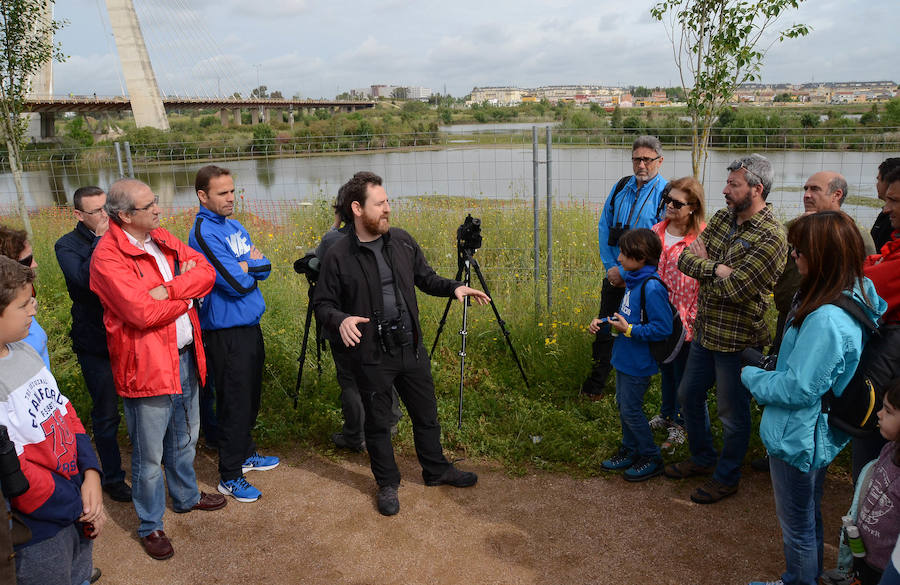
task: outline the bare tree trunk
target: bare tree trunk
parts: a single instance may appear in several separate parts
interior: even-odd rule
[[[7,146],[9,154],[10,167],[12,172],[17,193],[17,201],[19,213],[29,240],[33,242],[34,239],[27,208],[25,201],[25,196],[22,178],[22,174],[21,161],[18,155],[18,147],[7,137]]]

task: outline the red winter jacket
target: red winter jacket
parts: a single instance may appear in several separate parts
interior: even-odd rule
[[[109,230],[98,243],[92,255],[90,274],[90,288],[100,299],[104,309],[104,321],[115,384],[119,396],[137,398],[181,393],[180,373],[175,320],[187,311],[186,300],[202,298],[213,288],[216,272],[203,256],[183,243],[164,228],[153,229],[149,234],[168,260],[174,278],[165,283],[154,257],[131,243],[122,228],[110,221]],[[189,312],[201,385],[205,382],[206,366],[196,301]],[[160,285],[166,288],[169,298],[160,302],[152,298],[148,291]],[[190,259],[197,263],[194,268],[181,275],[175,267]]]
[[[869,256],[866,260],[864,266],[864,274],[874,282],[876,291],[888,304],[888,308],[882,317],[885,323],[900,323],[900,238],[895,231],[895,237],[884,245],[879,254]]]

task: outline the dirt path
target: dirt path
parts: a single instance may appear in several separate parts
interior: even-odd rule
[[[98,585],[155,584],[449,584],[523,584],[570,585],[592,583],[657,584],[742,584],[752,579],[775,579],[783,568],[783,557],[768,475],[747,470],[739,494],[714,506],[695,505],[688,498],[697,480],[673,481],[661,477],[636,486],[614,477],[581,480],[551,473],[509,478],[497,467],[463,461],[459,467],[480,473],[480,483],[472,489],[425,488],[415,458],[405,456],[398,459],[405,479],[400,489],[401,513],[389,519],[378,515],[374,505],[374,483],[364,454],[335,461],[305,451],[284,455],[282,466],[272,471],[251,473],[250,479],[265,495],[255,504],[241,504],[231,500],[223,511],[176,515],[169,508],[163,521],[177,553],[171,560],[159,562],[146,556],[135,534],[137,522],[132,505],[105,501],[110,519],[95,548],[94,561],[104,574]],[[852,494],[848,482],[829,477],[823,503],[827,543],[836,543],[840,519]],[[196,462],[202,490],[213,491],[217,482],[215,454],[200,449]],[[834,565],[836,547],[826,543],[826,568]]]

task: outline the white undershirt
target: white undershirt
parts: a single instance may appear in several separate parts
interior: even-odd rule
[[[666,249],[682,241],[686,237],[683,235],[679,235],[681,236],[675,235],[670,233],[667,228],[665,232],[665,242],[664,242]]]
[[[164,281],[168,282],[173,279],[173,275],[167,260],[159,248],[148,234],[144,242],[140,242],[124,229],[123,231],[132,244],[152,255],[156,261],[158,267]],[[186,306],[186,311],[175,320],[176,328],[178,349],[180,349],[190,344],[193,340],[193,335],[192,326],[187,312],[192,306],[192,300],[189,300]]]

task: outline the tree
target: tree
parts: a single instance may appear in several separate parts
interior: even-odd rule
[[[10,165],[16,187],[18,208],[29,239],[34,240],[25,202],[25,196],[22,181],[22,164],[21,151],[24,145],[27,120],[22,114],[25,100],[30,88],[32,78],[45,63],[54,60],[61,61],[66,58],[61,51],[61,45],[54,43],[54,34],[65,24],[48,17],[53,0],[3,0],[0,4],[0,113],[2,117],[1,129],[7,146]]]
[[[781,15],[789,8],[798,8],[802,0],[663,0],[651,8],[651,16],[668,25],[667,34],[672,44],[675,62],[685,94],[691,120],[692,138],[692,169],[695,178],[700,179],[704,173],[711,128],[717,113],[731,98],[736,88],[743,83],[758,80],[765,53],[774,43],[807,35],[811,27],[803,24],[795,24],[774,33],[774,40],[769,34]],[[702,175],[700,165],[702,160],[704,165]]]
[[[260,85],[259,87],[255,88],[251,91],[250,98],[269,98],[268,92],[268,88],[264,85]]]
[[[93,145],[94,141],[93,136],[88,128],[86,128],[85,120],[81,115],[71,120],[67,126],[65,135],[85,147]]]
[[[407,99],[408,95],[408,88],[404,87],[395,87],[391,93],[391,97],[395,99]]]
[[[280,90],[276,90],[274,91],[268,96],[272,99],[284,99],[282,92]]]

